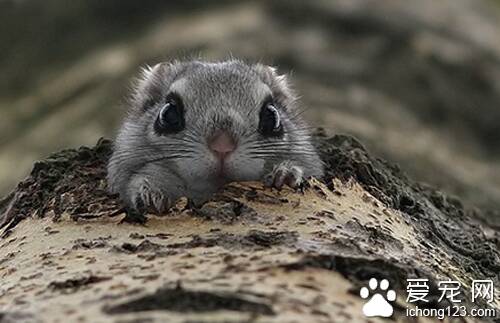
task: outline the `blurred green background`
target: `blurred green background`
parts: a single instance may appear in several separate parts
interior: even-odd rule
[[[217,60],[234,57],[276,65],[281,73],[289,73],[312,123],[323,126],[331,133],[355,134],[373,153],[397,163],[414,178],[431,183],[459,196],[468,204],[486,208],[495,216],[500,208],[500,7],[497,0],[441,0],[397,1],[391,0],[297,1],[134,1],[130,0],[46,1],[2,1],[0,7],[0,195],[7,193],[28,173],[34,161],[62,148],[93,145],[100,136],[112,137],[125,111],[124,104],[132,79],[141,66],[167,60],[195,58]],[[497,215],[488,220],[500,222]]]

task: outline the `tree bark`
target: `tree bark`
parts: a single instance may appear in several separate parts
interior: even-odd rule
[[[106,193],[105,165],[111,149],[110,141],[102,140],[94,147],[63,151],[35,164],[31,175],[17,186],[16,190],[0,203],[0,322],[63,322],[70,321],[103,322],[109,321],[130,322],[168,321],[173,322],[241,322],[359,322],[365,320],[362,309],[367,300],[360,297],[360,288],[367,285],[369,278],[387,279],[397,295],[393,317],[398,322],[414,321],[404,311],[417,305],[438,308],[454,305],[447,301],[439,302],[438,282],[451,279],[461,283],[462,306],[500,310],[498,297],[491,304],[481,299],[472,304],[470,291],[473,280],[492,279],[498,295],[500,264],[498,231],[475,221],[478,210],[465,210],[459,200],[408,179],[397,167],[372,156],[352,137],[338,135],[330,138],[317,133],[318,147],[327,166],[326,178],[310,180],[301,191],[264,189],[260,183],[233,183],[201,208],[193,209],[183,199],[165,216],[149,215],[144,219],[127,216],[117,198]],[[429,278],[429,303],[408,303],[406,290],[408,278]]]

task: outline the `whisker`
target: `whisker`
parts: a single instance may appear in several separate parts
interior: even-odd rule
[[[181,152],[194,152],[198,150],[194,149],[190,149],[190,147],[179,147],[178,145],[177,147],[173,146],[170,147],[166,146],[145,146],[141,147],[136,147],[131,149],[123,150],[119,150],[115,151],[113,155],[116,156],[122,154],[132,153],[137,152],[149,152],[152,150],[157,153],[166,153],[178,151]],[[154,148],[164,148],[163,150],[153,149]],[[191,147],[192,148],[197,148],[195,147]]]
[[[279,152],[279,154],[288,155],[309,156],[314,156],[318,155],[314,152],[295,152],[291,151],[289,152]],[[273,156],[278,155],[278,153],[268,152],[249,152],[246,154],[250,155],[269,156]]]
[[[251,148],[256,148],[254,149],[264,148],[283,147],[296,148],[295,145],[308,145],[311,143],[308,141],[296,141],[292,142],[273,143],[269,143],[255,144],[247,145],[244,147]]]
[[[153,151],[149,148],[141,148],[139,149],[131,150],[115,152],[110,159],[113,160],[123,160],[127,158],[140,157],[156,156],[160,156],[181,155],[181,154],[188,155],[192,155],[196,152],[192,150],[180,149],[165,151],[157,152],[159,151]]]
[[[296,121],[300,117],[306,112],[310,109],[306,107],[302,108],[300,108],[293,112],[295,112],[295,113],[287,115],[289,119],[289,120]]]
[[[168,156],[160,156],[156,157],[150,156],[150,158],[144,159],[141,160],[141,163],[145,164],[158,161],[165,160],[170,160],[186,158],[186,156],[184,155],[170,155]],[[119,160],[111,160],[109,164],[110,165],[115,165],[121,163],[121,161]]]

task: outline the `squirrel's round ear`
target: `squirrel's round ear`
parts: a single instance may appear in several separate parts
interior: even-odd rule
[[[147,65],[146,66],[141,68],[140,74],[139,78],[140,82],[147,82],[145,83],[153,82],[155,78],[157,78],[159,73],[158,73],[160,69],[166,65],[165,63],[158,63],[153,66]]]
[[[134,83],[134,89],[132,93],[131,102],[134,111],[143,112],[166,96],[168,89],[181,70],[182,64],[177,62],[171,63],[159,63],[153,66],[147,66],[141,69],[141,73]]]
[[[153,66],[146,66],[141,69],[140,74],[134,83],[134,90],[131,99],[133,106],[138,109],[144,111],[156,101],[162,94],[162,76],[165,70],[167,64],[163,63],[159,63]]]
[[[277,99],[281,100],[288,106],[295,101],[296,96],[291,88],[286,74],[279,74],[276,68],[271,66],[265,65],[259,63],[254,65],[254,68],[259,75],[263,82],[269,86],[273,94]]]
[[[290,85],[288,83],[287,76],[284,74],[279,75],[277,68],[272,66],[264,65],[259,63],[254,66],[254,67],[257,72],[261,77],[266,84],[270,85],[275,84],[281,87],[286,88]]]

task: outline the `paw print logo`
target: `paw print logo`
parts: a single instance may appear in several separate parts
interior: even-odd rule
[[[394,301],[396,298],[396,294],[394,290],[389,290],[389,282],[385,279],[381,280],[379,285],[378,279],[372,278],[369,281],[369,288],[365,287],[361,287],[360,294],[361,298],[366,299],[370,298],[365,304],[362,309],[365,316],[370,317],[380,316],[381,317],[388,317],[392,316],[393,312],[393,306],[387,301]],[[375,293],[379,288],[380,292]],[[384,297],[381,293],[386,293]]]

